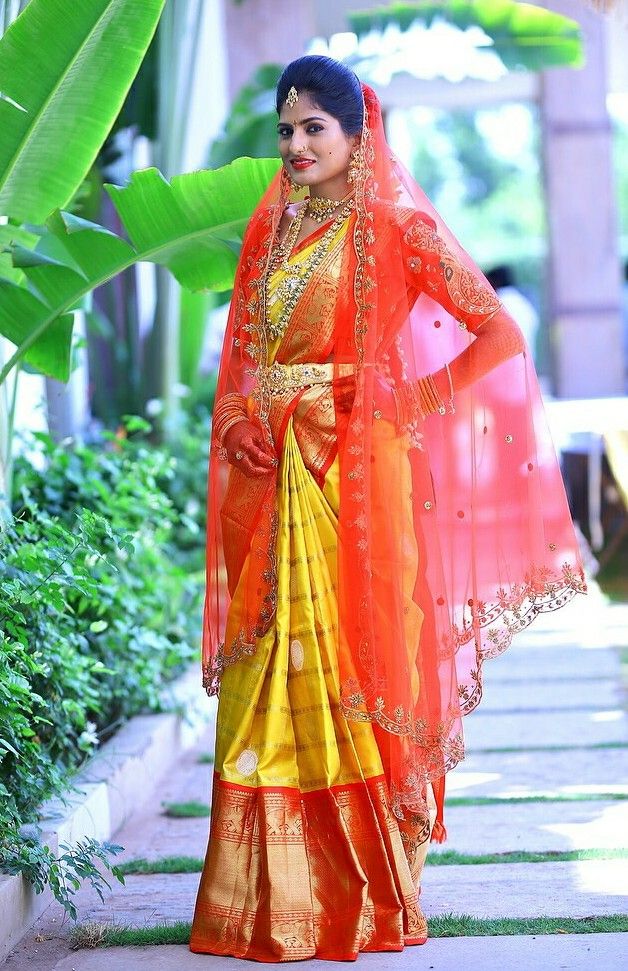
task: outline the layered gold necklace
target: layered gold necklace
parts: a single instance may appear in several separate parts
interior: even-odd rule
[[[333,221],[317,242],[312,251],[305,259],[291,264],[289,261],[307,211],[307,204],[299,208],[284,238],[276,247],[271,258],[266,279],[266,325],[269,336],[274,340],[284,333],[292,313],[315,271],[327,253],[329,245],[338,232],[344,221],[355,207],[354,198],[346,200]],[[271,294],[269,283],[271,275],[281,269],[284,274],[282,281]],[[270,309],[280,300],[283,304],[277,319],[271,320]],[[341,204],[337,201],[329,200],[335,202],[335,209]]]
[[[337,200],[320,197],[314,197],[310,196],[307,201],[307,215],[314,221],[321,224],[330,218],[336,210],[346,199]]]

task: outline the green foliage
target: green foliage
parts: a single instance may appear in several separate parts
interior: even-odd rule
[[[210,805],[196,801],[187,801],[189,802],[179,803],[174,802],[168,803],[164,803],[164,815],[174,818],[192,818],[197,817],[202,818],[210,815]]]
[[[444,111],[423,108],[396,115],[395,124],[406,124],[413,147],[411,167],[415,177],[458,238],[485,270],[504,262],[512,268],[516,285],[532,300],[543,321],[545,308],[546,238],[543,191],[539,162],[539,125],[533,109],[521,103],[488,109]],[[536,363],[540,370],[545,370],[547,330],[541,327],[537,336]],[[516,139],[516,152],[509,143],[502,131],[512,131]]]
[[[110,858],[122,851],[123,847],[107,842],[101,843],[91,838],[80,840],[73,846],[63,843],[59,847],[63,852],[56,858],[48,846],[42,846],[36,839],[28,838],[23,840],[3,857],[2,868],[8,874],[23,873],[38,894],[49,884],[54,896],[73,920],[77,919],[77,911],[72,896],[84,881],[88,881],[100,898],[104,901],[103,887],[112,888],[102,872],[104,866],[121,884],[125,883],[122,867],[110,864]]]
[[[462,30],[479,26],[492,41],[492,49],[500,58],[507,69],[539,70],[552,66],[580,67],[583,63],[583,49],[580,27],[577,22],[562,15],[530,4],[511,0],[417,0],[417,2],[393,2],[386,5],[349,13],[348,18],[352,30],[359,36],[372,30],[382,30],[392,24],[405,31],[418,21],[429,27],[436,21],[443,20]]]
[[[20,221],[42,222],[55,207],[65,206],[81,184],[118,113],[158,23],[165,0],[97,0],[69,5],[63,0],[32,0],[0,40],[0,119],[0,211]]]
[[[151,427],[141,418],[127,417],[125,430],[117,435],[106,433],[98,446],[56,444],[48,434],[36,433],[30,461],[23,455],[16,460],[14,484],[14,515],[0,535],[0,850],[0,870],[25,873],[39,887],[47,878],[62,902],[71,895],[76,879],[96,879],[86,859],[98,853],[91,843],[55,860],[22,826],[37,822],[40,803],[68,786],[73,773],[121,722],[141,710],[161,710],[163,689],[193,658],[200,637],[202,574],[191,572],[185,552],[177,546],[180,532],[192,535],[200,546],[201,508],[183,513],[165,491],[177,492],[173,479],[180,473],[190,484],[206,472],[206,458],[198,473],[182,472],[183,461],[197,462],[202,445],[192,446],[190,430],[180,459],[148,445],[144,435]]]
[[[522,239],[537,238],[545,232],[539,166],[538,124],[530,108],[521,104],[493,109],[444,111],[423,109],[407,115],[409,129],[414,144],[413,173],[444,217],[461,232],[462,221],[466,218],[473,229],[473,251],[484,243],[483,232],[487,241],[492,236],[496,256],[500,254],[499,262],[511,259],[514,254],[503,250]],[[517,119],[520,125],[524,121],[530,133],[516,158],[499,154],[482,126],[489,120],[493,131],[498,123],[514,125],[514,112],[519,112]]]
[[[625,264],[628,265],[628,167],[625,161],[628,156],[628,112],[625,107],[623,116],[617,115],[613,117],[613,129],[614,137],[613,142],[614,166],[617,191],[619,228],[620,236],[621,254]]]
[[[171,556],[173,563],[180,564],[181,568],[194,579],[204,573],[205,563],[206,498],[207,486],[208,444],[210,436],[211,410],[216,377],[215,372],[203,384],[199,384],[199,398],[191,397],[185,408],[179,411],[168,450],[174,464],[175,475],[160,478],[159,485],[169,499],[177,520],[176,544],[172,544]]]
[[[185,856],[173,856],[152,860],[148,860],[144,858],[129,860],[119,866],[124,875],[136,874],[193,873],[198,873],[202,871],[204,861],[200,858]]]
[[[264,64],[257,69],[250,82],[241,89],[231,107],[223,135],[214,141],[211,148],[209,164],[213,168],[224,165],[241,156],[246,156],[262,158],[279,157],[276,127],[275,91],[283,66],[276,64]]]
[[[24,356],[45,373],[63,380],[67,378],[71,331],[70,313],[90,291],[134,263],[145,260],[167,266],[181,285],[195,291],[225,291],[231,288],[241,241],[250,215],[280,164],[278,160],[242,158],[216,171],[205,170],[174,177],[169,183],[155,167],[134,172],[127,187],[106,186],[131,241],[126,240],[100,226],[58,209],[48,219],[35,253],[18,244],[13,249],[13,265],[21,270],[33,289],[29,291],[7,279],[0,279],[0,331],[20,347],[0,372],[0,385],[19,358]]]
[[[195,642],[198,631],[189,629],[190,608],[195,605],[197,582],[172,561],[170,546],[178,515],[162,486],[175,476],[175,461],[166,452],[149,447],[144,441],[105,433],[108,449],[94,449],[80,444],[69,449],[54,442],[48,434],[37,433],[45,468],[41,471],[22,458],[16,461],[14,491],[23,504],[21,512],[25,518],[30,512],[49,521],[57,520],[56,529],[73,531],[77,511],[92,517],[95,525],[91,546],[99,551],[97,558],[89,554],[78,563],[86,575],[81,589],[67,583],[65,601],[80,625],[88,655],[101,662],[110,674],[98,684],[98,702],[111,725],[147,706],[157,711],[164,679],[179,672],[192,653],[189,641]],[[41,537],[41,546],[27,566],[30,574],[44,559],[57,556],[47,531]],[[133,421],[126,425],[133,431]]]

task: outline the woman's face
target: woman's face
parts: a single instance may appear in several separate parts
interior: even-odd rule
[[[346,136],[338,120],[318,107],[307,92],[299,92],[298,100],[291,108],[286,102],[281,109],[277,128],[279,148],[283,163],[292,180],[300,186],[316,187],[316,194],[340,198],[346,194],[348,184],[346,179],[350,156],[359,143],[359,135]]]

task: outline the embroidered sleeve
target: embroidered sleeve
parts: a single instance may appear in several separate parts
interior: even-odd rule
[[[474,332],[501,309],[502,305],[491,287],[460,262],[437,232],[435,222],[425,213],[419,213],[403,234],[405,252],[404,256],[409,286],[420,292],[426,292],[459,321],[461,327]]]

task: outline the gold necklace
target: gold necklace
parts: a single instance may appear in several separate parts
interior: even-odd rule
[[[339,200],[328,199],[320,197],[310,197],[307,202],[307,213],[309,217],[317,223],[321,224],[331,217],[340,204]]]
[[[321,197],[308,196],[306,208],[308,217],[317,223],[321,224],[331,217],[337,208],[347,200],[350,194],[341,199],[337,200]]]
[[[307,206],[303,206],[299,209],[290,226],[283,241],[277,247],[271,259],[266,280],[266,325],[268,333],[273,340],[279,337],[284,333],[292,313],[315,271],[326,255],[329,244],[355,206],[354,199],[349,199],[325,232],[317,242],[312,252],[306,259],[291,265],[289,259],[300,230]],[[269,292],[268,282],[271,275],[280,268],[284,271],[284,278],[271,296]],[[273,322],[268,311],[279,299],[283,304],[278,319]]]

